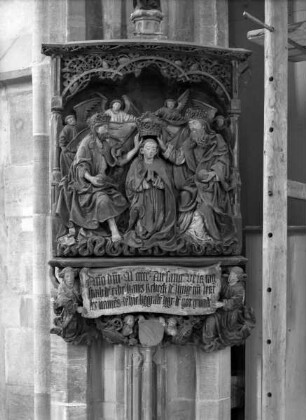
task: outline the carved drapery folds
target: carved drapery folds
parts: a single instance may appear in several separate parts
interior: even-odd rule
[[[241,248],[241,234],[239,200],[240,179],[237,166],[236,121],[239,110],[239,101],[237,97],[238,64],[245,61],[249,53],[244,50],[232,50],[166,42],[112,41],[108,42],[61,45],[43,45],[43,52],[54,57],[57,66],[54,97],[55,112],[59,112],[58,102],[62,104],[63,118],[72,113],[78,118],[71,126],[68,121],[59,136],[57,127],[53,127],[57,174],[52,178],[58,178],[58,144],[60,149],[61,182],[53,186],[54,232],[53,236],[55,255],[63,257],[91,256],[98,257],[104,256],[173,255],[183,256],[224,255],[239,255]],[[143,147],[135,144],[135,139],[140,134],[137,122],[146,110],[151,112],[151,125],[157,117],[161,132],[152,134],[157,147],[151,184],[145,184],[145,188],[152,184],[151,192],[133,191],[133,183],[140,182],[147,165],[142,163]],[[107,112],[111,117],[107,130],[108,134],[102,141],[88,128],[87,119],[96,112]],[[151,200],[157,201],[156,209],[145,218],[155,219],[157,211],[164,221],[146,223],[140,213]],[[109,177],[108,186],[93,184],[87,177],[102,176],[102,172]],[[155,99],[149,87],[155,77],[159,82]],[[119,110],[114,109],[110,103],[115,91],[118,96]],[[165,218],[169,210],[175,219],[173,227]],[[164,231],[169,237],[147,233],[151,230]],[[104,168],[97,169],[97,162],[104,158]],[[96,219],[94,229],[85,216]],[[102,204],[101,194],[108,197],[108,205]],[[197,128],[191,126],[193,120],[198,120]],[[111,234],[114,225],[113,218],[118,232]],[[146,135],[140,135],[140,143],[145,140]],[[98,233],[97,222],[104,231]],[[84,159],[92,162],[84,166]]]

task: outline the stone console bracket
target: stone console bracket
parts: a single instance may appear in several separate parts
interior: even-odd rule
[[[245,305],[245,276],[242,266],[246,260],[242,257],[234,257],[220,260],[216,265],[214,261],[196,261],[192,258],[180,259],[179,264],[177,258],[171,261],[146,259],[136,265],[131,260],[121,259],[113,260],[111,268],[108,259],[83,259],[77,262],[69,260],[50,260],[52,278],[56,291],[53,302],[56,317],[51,332],[60,336],[67,342],[77,344],[85,343],[89,344],[99,339],[114,344],[124,344],[130,346],[152,347],[162,344],[195,344],[204,351],[209,352],[244,343],[255,324],[255,317],[252,309]]]

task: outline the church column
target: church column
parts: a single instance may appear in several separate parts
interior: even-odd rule
[[[78,41],[82,41],[86,39],[86,0],[66,0],[67,5],[66,20],[67,42]]]
[[[86,345],[74,346],[65,342],[56,335],[50,335],[50,316],[44,333],[48,336],[50,357],[50,398],[51,402],[50,415],[51,420],[64,419],[87,419],[88,415],[87,392],[88,359],[88,349]],[[51,99],[48,100],[45,121],[50,122],[50,165],[48,170],[50,175],[52,215],[53,218],[55,207],[58,197],[58,184],[61,178],[59,161],[60,151],[58,141],[59,135],[63,127],[63,99],[61,95],[61,58],[55,57],[49,65],[49,73],[51,77],[49,81]],[[58,0],[55,7],[54,2],[49,0],[49,15],[50,29],[48,42],[59,42],[84,41],[86,37],[85,10],[85,0]],[[48,294],[45,308],[50,308],[50,294]],[[47,283],[51,285],[48,273],[44,278]],[[51,237],[48,237],[48,249],[51,249]],[[48,189],[46,202],[50,202],[50,194]],[[55,226],[55,223],[48,222],[48,226]],[[46,420],[42,415],[38,420]],[[58,20],[62,25],[57,26]],[[47,257],[51,258],[51,252]],[[45,187],[49,184],[47,180]]]
[[[111,0],[102,0],[102,8],[103,30],[103,39],[107,40],[110,39],[118,39],[126,37],[126,9],[125,0],[119,0],[115,1]],[[131,8],[130,13],[133,9]]]
[[[38,420],[48,420],[50,416],[49,374],[50,364],[50,341],[49,330],[50,322],[49,299],[47,275],[48,245],[49,241],[48,234],[49,194],[49,141],[48,118],[49,69],[50,69],[49,59],[41,54],[41,45],[45,38],[48,16],[48,0],[34,0],[34,20],[32,54],[33,108],[33,154],[34,168],[33,172],[34,182],[33,225],[33,275],[34,327],[34,418]]]
[[[195,350],[196,368],[196,386],[195,419],[230,419],[231,414],[231,351],[228,347],[227,349],[211,353],[204,353],[200,350]],[[194,0],[194,42],[210,46],[228,47],[228,0]],[[238,115],[241,108],[237,109],[232,109],[233,115],[231,117],[235,140],[235,148],[238,148]],[[234,164],[238,164],[238,150],[236,150],[236,163]],[[237,216],[235,210],[235,215],[240,220],[240,213]],[[236,73],[234,70],[234,77],[236,82]],[[235,103],[230,108],[234,108]],[[239,202],[237,205],[239,210]]]
[[[210,46],[228,47],[228,0],[194,0],[194,42]]]

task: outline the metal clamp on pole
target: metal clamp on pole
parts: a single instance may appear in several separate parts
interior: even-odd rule
[[[245,11],[243,13],[243,17],[244,17],[256,23],[264,28],[269,30],[270,32],[274,32],[275,30],[276,29],[272,26],[268,25],[252,15]]]

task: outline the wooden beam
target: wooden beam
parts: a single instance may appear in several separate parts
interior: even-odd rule
[[[301,22],[293,23],[288,25],[288,35],[289,39],[287,47],[288,47],[288,53],[289,61],[293,62],[306,61],[306,20]],[[247,32],[247,39],[259,45],[263,46],[264,44],[266,29],[258,29]],[[278,24],[278,29],[281,30],[280,26]],[[300,45],[298,48],[296,44]],[[305,51],[302,49],[305,48]]]
[[[290,180],[289,179],[287,184],[288,192],[288,197],[304,200],[306,200],[306,184],[304,183],[299,182]]]
[[[276,28],[274,32],[265,31],[265,87],[264,110],[264,180],[263,203],[263,249],[262,266],[263,270],[262,311],[262,420],[286,420],[286,338],[287,272],[287,119],[288,97],[287,87],[288,67],[287,33],[288,21],[288,8],[287,1],[265,0],[265,20],[267,24]]]

